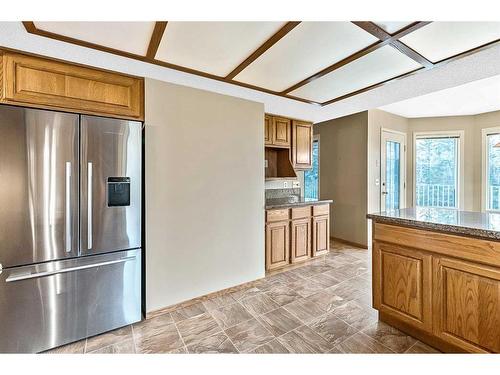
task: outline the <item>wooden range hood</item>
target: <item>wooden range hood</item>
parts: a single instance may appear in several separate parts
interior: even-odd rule
[[[296,173],[292,165],[290,157],[290,148],[281,148],[265,147],[265,158],[266,162],[265,175],[266,180],[277,179],[296,179],[297,177]]]

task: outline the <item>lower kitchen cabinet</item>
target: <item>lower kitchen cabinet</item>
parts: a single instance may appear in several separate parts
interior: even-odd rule
[[[296,263],[308,259],[311,255],[311,218],[304,218],[306,219],[291,220],[291,252],[290,263]]]
[[[266,212],[265,242],[266,254],[266,270],[270,270],[283,267],[287,265],[304,261],[312,257],[322,255],[329,251],[329,237],[330,233],[329,224],[329,204],[306,206],[291,208],[268,210]]]
[[[373,284],[373,307],[379,311],[381,320],[445,352],[500,353],[500,264],[498,257],[500,246],[497,241],[492,241],[463,236],[459,236],[389,224],[375,223],[373,227]]]
[[[500,353],[500,269],[445,257],[434,257],[433,261],[434,281],[434,334],[444,341],[464,349],[468,352],[489,352]]]
[[[381,312],[399,319],[424,331],[431,332],[432,326],[431,306],[432,300],[431,294],[432,288],[432,260],[429,254],[384,243],[375,242],[373,250],[373,260],[374,268],[373,272],[374,294],[374,307]]]
[[[313,217],[312,222],[312,255],[313,257],[325,254],[329,251],[329,234],[330,230],[329,223],[329,216],[327,215]]]
[[[283,221],[281,222],[273,222],[266,224],[266,269],[269,270],[282,267],[288,264],[289,260],[289,221]]]

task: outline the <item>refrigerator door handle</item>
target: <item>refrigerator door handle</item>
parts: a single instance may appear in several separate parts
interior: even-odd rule
[[[93,241],[92,234],[92,198],[93,200],[92,193],[93,193],[92,189],[93,167],[92,162],[88,162],[88,185],[87,190],[88,194],[87,211],[87,249],[91,249],[93,245],[92,242]]]
[[[35,273],[13,274],[7,277],[6,280],[7,283],[37,278],[76,271],[93,268],[115,264],[120,263],[124,263],[136,259],[136,255],[124,258],[106,261],[90,264],[84,265],[65,268],[57,270],[46,271]]]
[[[65,249],[68,253],[72,251],[72,245],[71,222],[72,218],[71,205],[71,162],[66,162],[66,172],[65,176],[66,178],[65,193],[66,197],[65,218]]]

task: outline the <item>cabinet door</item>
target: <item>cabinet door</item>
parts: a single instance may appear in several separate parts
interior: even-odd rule
[[[291,263],[296,263],[307,259],[310,257],[311,245],[311,220],[309,217],[303,219],[293,220],[291,223]]]
[[[266,271],[284,266],[289,262],[289,244],[290,240],[289,235],[289,221],[278,222],[268,223],[266,226]]]
[[[272,127],[273,133],[272,135],[273,139],[273,145],[281,147],[290,147],[291,141],[290,143],[291,133],[291,122],[289,119],[277,117],[273,117],[273,123]]]
[[[293,140],[292,151],[292,157],[293,165],[295,169],[310,169],[312,166],[312,143],[313,139],[312,128],[312,124],[293,120],[293,129],[292,136]]]
[[[431,299],[432,256],[413,249],[409,250],[401,247],[375,241],[373,249],[373,297],[374,307],[380,311],[397,318],[417,328],[430,332],[432,328]]]
[[[312,257],[324,254],[329,251],[329,239],[330,235],[329,220],[329,215],[319,216],[313,217],[312,222],[312,235],[313,239],[312,244]]]
[[[468,352],[500,352],[500,269],[447,258],[435,257],[433,262],[434,282],[433,290],[434,312],[434,332],[438,337],[463,349]]]
[[[264,132],[264,136],[265,146],[269,146],[273,144],[273,126],[272,117],[268,115],[265,115],[264,127],[265,127]]]
[[[140,120],[144,119],[144,88],[142,79],[119,74],[31,56],[8,52],[3,55],[3,74],[4,84],[3,101],[7,103],[28,105],[36,107],[63,109],[85,113]]]

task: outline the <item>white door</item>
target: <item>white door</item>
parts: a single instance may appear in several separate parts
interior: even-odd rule
[[[404,208],[406,205],[406,134],[387,130],[382,130],[381,137],[381,211]]]

